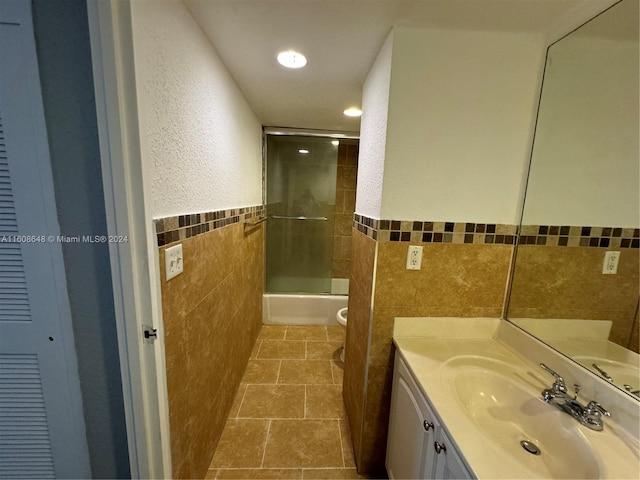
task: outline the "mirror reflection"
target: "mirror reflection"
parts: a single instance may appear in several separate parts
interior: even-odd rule
[[[507,317],[512,321],[616,386],[640,399],[640,365],[638,331],[640,213],[639,158],[638,0],[623,0],[548,48],[544,78]]]

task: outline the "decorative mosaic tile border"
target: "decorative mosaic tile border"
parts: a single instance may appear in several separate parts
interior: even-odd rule
[[[640,248],[640,229],[615,227],[569,226],[523,225],[521,229],[521,234],[518,241],[521,245],[587,247],[624,248]]]
[[[169,217],[158,219],[154,221],[157,237],[158,246],[160,247],[230,225],[264,215],[265,211],[265,207],[263,205],[207,212]]]
[[[354,228],[377,241],[382,242],[442,243],[471,244],[501,244],[513,245],[516,240],[517,225],[459,222],[404,221],[396,220],[378,220],[357,214],[354,214]]]

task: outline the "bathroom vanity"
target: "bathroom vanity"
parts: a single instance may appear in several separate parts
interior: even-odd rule
[[[638,478],[640,459],[638,404],[625,393],[609,388],[605,381],[594,377],[553,350],[508,322],[497,319],[432,318],[395,318],[394,339],[396,350],[386,464],[391,479],[412,478]],[[564,377],[561,381],[567,388],[566,398],[581,409],[594,400],[605,407],[588,410],[602,427],[601,431],[594,430],[593,422],[566,413],[552,400],[543,398],[543,392],[556,393],[559,380],[539,364],[544,363]],[[573,401],[575,385],[579,385],[577,398]]]

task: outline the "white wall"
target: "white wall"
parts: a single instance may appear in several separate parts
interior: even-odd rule
[[[544,40],[541,36],[500,32],[454,31],[401,27],[394,29],[384,168],[377,167],[376,172],[383,170],[384,174],[379,212],[369,206],[373,201],[363,202],[359,194],[356,212],[376,218],[417,220],[518,223],[523,174],[529,157],[545,49]],[[367,105],[364,101],[360,166],[370,160],[361,153],[365,150]],[[358,188],[362,189],[369,171],[359,172]],[[365,85],[365,90],[377,73],[375,65]]]
[[[177,0],[131,1],[134,42],[135,66],[141,139],[146,194],[154,218],[262,204],[261,125],[215,51],[181,1]]]
[[[626,3],[632,12],[621,11],[622,3],[574,34],[551,47],[545,78],[528,191],[525,206],[524,223],[538,225],[577,225],[638,227],[640,220],[640,200],[639,125],[638,120],[639,86],[638,3],[630,1]],[[620,14],[634,19],[632,25],[635,41],[588,35],[591,28],[612,14]]]
[[[361,120],[358,169],[356,208],[357,213],[373,218],[381,218],[382,191],[387,131],[387,122],[391,76],[391,67],[393,43],[393,31],[385,41],[363,86],[363,114]]]

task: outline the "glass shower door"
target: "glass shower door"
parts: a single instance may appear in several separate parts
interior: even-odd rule
[[[272,293],[298,292],[303,293],[331,293],[331,284],[335,199],[336,195],[337,147],[330,138],[315,137],[267,135],[267,214],[269,218],[266,239],[266,291]]]

